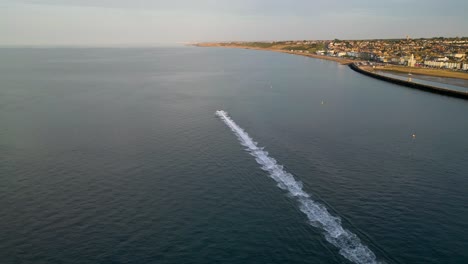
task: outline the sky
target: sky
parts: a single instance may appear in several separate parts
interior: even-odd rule
[[[444,37],[468,36],[468,1],[463,0],[336,0],[203,0],[15,0],[0,0],[0,45],[88,45],[109,46],[118,45],[139,46],[214,41],[254,41],[316,39],[336,39],[404,38],[408,35],[413,38],[446,36]]]

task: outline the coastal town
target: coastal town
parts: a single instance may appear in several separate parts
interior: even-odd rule
[[[423,38],[413,39],[408,36],[406,38],[400,39],[353,40],[307,40],[285,41],[255,42],[231,42],[217,43],[221,46],[238,46],[262,49],[267,49],[280,50],[292,53],[297,53],[310,54],[352,60],[356,60],[374,62],[391,65],[424,68],[447,69],[454,71],[468,72],[468,37],[446,38],[441,37],[431,38]]]
[[[347,65],[352,69],[365,75],[378,79],[421,90],[467,99],[468,93],[465,88],[447,87],[441,83],[424,84],[412,78],[413,74],[463,80],[468,80],[468,38],[437,38],[413,39],[407,37],[403,39],[355,40],[305,40],[258,42],[229,42],[197,43],[196,46],[205,47],[223,47],[273,51],[333,61]],[[395,75],[389,76],[385,74],[401,73],[407,78]],[[465,86],[465,84],[458,83],[458,85]]]

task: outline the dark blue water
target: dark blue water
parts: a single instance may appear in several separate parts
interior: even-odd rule
[[[299,182],[310,200],[323,205],[330,215],[341,219],[341,227],[353,234],[375,255],[377,261],[389,263],[466,263],[468,259],[468,103],[462,100],[410,89],[364,76],[336,63],[292,55],[258,51],[182,47],[142,49],[0,49],[0,263],[350,263],[337,246],[330,242],[322,226],[310,220],[294,195],[280,188],[223,121],[213,115],[217,109],[226,110],[238,126],[242,128]]]

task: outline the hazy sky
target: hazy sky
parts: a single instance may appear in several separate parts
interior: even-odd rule
[[[412,37],[455,36],[468,36],[468,0],[462,0],[324,0],[289,0],[169,0],[165,1],[155,0],[0,0],[0,45],[147,45],[183,42],[243,40],[325,39],[402,38],[408,35]]]

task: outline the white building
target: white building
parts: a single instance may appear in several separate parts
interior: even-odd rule
[[[399,62],[397,62],[401,65],[405,65],[405,62],[408,60],[404,57],[400,57]]]
[[[415,61],[414,56],[413,54],[410,55],[412,56],[408,59],[407,64],[409,67],[414,67],[416,63],[416,59]]]
[[[449,60],[449,58],[445,57],[440,57],[435,59],[437,60],[435,61],[440,61],[438,62],[443,61],[445,62]]]
[[[379,56],[377,59],[378,61],[386,63],[387,61],[388,63],[388,59],[387,58],[383,56]]]
[[[392,57],[390,61],[393,63],[399,63],[400,59],[396,57],[393,57],[393,59]]]
[[[452,62],[434,61],[425,61],[424,64],[425,66],[439,68],[456,69],[460,69],[461,67],[461,63],[457,62]]]
[[[450,69],[460,69],[461,67],[460,63],[458,62],[445,62],[445,63],[444,67]]]
[[[442,68],[443,67],[445,63],[441,61],[424,61],[424,65],[430,67]]]
[[[359,53],[354,51],[349,51],[351,52],[347,52],[346,55],[350,57],[359,57]]]
[[[337,51],[336,56],[341,57],[345,56],[348,54],[345,52],[338,52]]]

